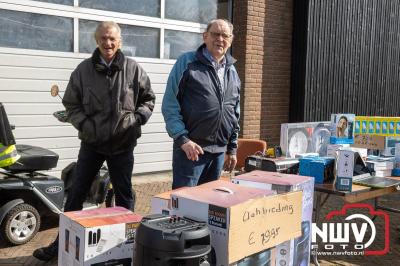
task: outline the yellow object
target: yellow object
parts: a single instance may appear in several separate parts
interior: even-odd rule
[[[391,117],[369,116],[356,116],[354,134],[367,134],[371,135],[390,136],[392,137],[396,136],[400,136],[400,117]]]
[[[266,152],[266,156],[269,157],[275,157],[275,149],[273,148],[268,148]]]
[[[0,143],[0,168],[9,166],[15,163],[20,157],[15,146],[16,145],[5,146]]]

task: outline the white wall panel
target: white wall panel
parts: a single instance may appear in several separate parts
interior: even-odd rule
[[[19,144],[23,144],[42,147],[48,149],[53,150],[57,148],[75,148],[79,147],[80,143],[79,139],[75,136],[72,136],[68,137],[64,137],[44,138],[45,137],[39,138],[17,139],[17,140]]]
[[[0,49],[0,96],[0,100],[3,104],[9,116],[10,123],[16,126],[14,133],[18,143],[44,147],[50,149],[59,154],[60,158],[58,166],[49,173],[60,177],[60,170],[71,162],[76,160],[79,149],[80,142],[77,137],[77,131],[70,125],[58,121],[52,116],[53,112],[64,109],[59,98],[51,97],[49,92],[52,85],[57,84],[60,88],[62,95],[66,87],[71,71],[82,59],[73,58],[10,54],[2,54]],[[142,129],[142,135],[135,150],[135,168],[134,172],[138,173],[167,170],[171,169],[171,158],[172,142],[165,130],[165,126],[161,112],[161,104],[166,81],[172,64],[158,63],[154,59],[155,63],[147,62],[142,64],[150,78],[157,98],[154,113],[147,124]]]
[[[157,162],[145,163],[138,164],[140,163],[135,163],[133,171],[133,178],[135,178],[135,174],[145,173],[148,172],[152,172],[167,171],[172,169],[172,161],[165,161],[161,162]],[[66,160],[62,159],[58,163],[57,169],[62,169],[64,168],[71,163],[75,161],[71,159]],[[50,171],[47,171],[46,174],[47,174],[59,177],[61,176],[61,171],[59,170],[54,170]]]
[[[17,127],[33,127],[38,126],[36,127],[49,126],[62,126],[62,125],[66,126],[67,124],[58,121],[52,114],[47,114],[49,115],[8,115],[9,120],[11,124],[15,125]],[[162,123],[164,122],[163,117],[161,113],[153,113],[153,114],[150,118],[148,123]]]
[[[14,133],[18,143],[38,146],[50,149],[59,154],[60,158],[57,168],[48,173],[60,176],[60,170],[70,163],[76,161],[80,143],[77,137],[77,132],[71,125],[59,122],[52,116],[53,112],[64,109],[60,99],[51,97],[49,92],[52,85],[58,85],[63,96],[71,73],[81,61],[90,56],[90,54],[47,51],[0,47],[0,100],[8,113],[10,122],[16,126]],[[148,122],[142,129],[142,136],[138,141],[138,145],[135,149],[135,160],[134,173],[171,170],[172,148],[172,141],[166,132],[163,118],[161,112],[161,105],[169,72],[170,72],[175,61],[168,59],[135,58],[149,75],[157,99],[153,115]],[[0,1],[0,8],[12,10],[62,16],[83,19],[97,19],[102,20],[111,14],[116,15],[112,12],[88,10],[80,8],[61,6],[43,2],[22,0],[16,1]],[[193,32],[201,32],[203,26],[197,23],[181,22],[131,15],[125,15],[118,13],[118,17],[110,17],[120,23],[131,25],[153,26],[162,29],[185,30]]]

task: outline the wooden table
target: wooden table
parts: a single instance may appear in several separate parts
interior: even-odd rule
[[[373,188],[365,186],[353,184],[352,187],[352,191],[339,191],[335,189],[334,184],[315,184],[316,199],[315,206],[315,221],[319,221],[319,214],[322,207],[330,196],[333,195],[341,197],[344,201],[350,203],[354,203],[362,201],[369,199],[374,199],[375,209],[380,209],[393,212],[400,213],[400,210],[379,205],[378,201],[379,197],[391,194],[399,191],[400,187],[398,186],[393,186],[382,188]],[[390,177],[390,178],[399,180],[400,182],[400,177]]]
[[[373,188],[365,186],[360,185],[352,184],[352,191],[339,191],[335,189],[334,184],[315,184],[314,190],[316,194],[316,197],[314,211],[315,213],[314,218],[314,222],[317,223],[320,217],[320,212],[323,206],[331,195],[339,196],[341,198],[346,202],[351,203],[355,203],[369,199],[374,199],[374,204],[375,210],[378,209],[389,211],[397,213],[400,213],[400,209],[397,209],[379,205],[378,201],[379,197],[391,194],[400,191],[400,186],[393,186],[382,188]],[[315,265],[319,266],[318,257],[316,252],[312,255],[312,259]],[[395,179],[400,180],[400,177],[389,177]]]

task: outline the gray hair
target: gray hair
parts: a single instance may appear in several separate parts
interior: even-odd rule
[[[94,35],[96,42],[101,30],[104,29],[110,28],[114,28],[116,29],[120,39],[122,39],[121,33],[121,29],[119,25],[115,22],[111,21],[102,21],[104,22],[100,22],[96,28]]]
[[[212,26],[214,24],[218,22],[225,22],[229,27],[231,32],[230,32],[232,35],[233,31],[233,24],[229,21],[225,19],[213,19],[215,20],[211,20],[207,25],[206,32],[208,32]]]

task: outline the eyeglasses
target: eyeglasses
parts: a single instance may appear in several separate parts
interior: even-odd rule
[[[115,43],[121,40],[120,39],[119,37],[107,36],[100,36],[98,39],[99,42],[104,43],[108,42],[109,40],[111,43]]]
[[[231,39],[233,35],[231,34],[223,33],[211,32],[211,31],[209,32],[212,38],[216,39],[220,37],[221,37],[225,40],[227,40]]]

